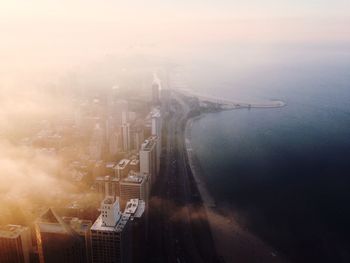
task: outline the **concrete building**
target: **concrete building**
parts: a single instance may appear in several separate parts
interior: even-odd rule
[[[157,154],[157,175],[158,175],[160,167],[160,159],[162,148],[162,120],[159,108],[154,108],[151,114],[152,122],[152,135],[155,140],[157,140],[156,150]]]
[[[83,263],[87,262],[86,242],[83,237],[76,232],[57,215],[52,209],[49,209],[37,219],[35,223],[35,230],[39,256],[39,263]]]
[[[131,149],[134,150],[139,150],[141,146],[141,145],[144,141],[144,130],[142,126],[138,125],[133,125],[130,129],[131,145]]]
[[[146,205],[144,201],[139,199],[132,199],[127,202],[124,212],[126,214],[130,214],[131,233],[132,239],[132,253],[133,257],[132,259],[134,263],[139,263],[144,262],[145,254],[145,247],[147,230],[146,217],[145,213]]]
[[[118,164],[114,167],[114,173],[115,177],[119,179],[120,180],[128,176],[128,174],[130,170],[130,160],[128,159],[121,159]]]
[[[138,157],[135,156],[135,157],[131,159],[129,166],[130,166],[130,170],[137,171],[141,170],[140,169],[140,162],[138,158]]]
[[[128,121],[128,102],[125,100],[116,100],[118,101],[114,102],[113,111],[113,118],[115,121],[117,126],[121,126],[123,123],[127,123]]]
[[[32,248],[31,242],[30,231],[28,227],[21,226],[17,225],[7,225],[0,227],[0,262],[7,263],[30,263],[30,252]]]
[[[153,184],[157,175],[157,150],[156,143],[157,145],[157,140],[156,136],[152,136],[146,140],[145,141],[141,146],[140,153],[139,151],[140,161],[140,170],[141,174],[149,174],[150,178],[151,184]]]
[[[74,217],[62,217],[63,221],[68,225],[81,237],[84,242],[84,248],[83,248],[86,254],[85,257],[86,258],[86,262],[90,263],[92,262],[91,245],[91,240],[90,229],[92,225],[92,221],[88,220],[85,220]]]
[[[108,174],[113,174],[114,172],[115,167],[117,164],[117,162],[109,162],[105,163],[105,174],[110,175]]]
[[[158,105],[160,102],[160,86],[158,82],[154,81],[152,85],[152,104],[154,105]]]
[[[123,151],[126,152],[130,150],[131,141],[130,134],[130,124],[126,122],[121,125],[122,144]]]
[[[120,181],[120,199],[121,207],[124,208],[127,202],[131,199],[140,199],[144,201],[148,204],[149,196],[149,179],[148,174],[143,174],[139,172],[131,171],[130,170],[129,176]]]
[[[159,139],[161,136],[162,122],[160,110],[159,108],[153,108],[152,112],[151,113],[152,128],[151,131],[153,136],[157,136]]]
[[[132,253],[131,252],[131,240],[129,222],[130,214],[121,214],[119,206],[119,200],[112,197],[106,197],[101,204],[101,214],[91,228],[92,248],[92,263],[108,263],[131,262]]]
[[[102,157],[102,152],[104,136],[104,132],[103,131],[98,123],[96,123],[90,141],[89,147],[89,151],[90,159],[95,160],[100,160]]]
[[[97,177],[95,180],[94,186],[95,190],[99,195],[101,201],[108,196],[113,196],[114,198],[118,196],[119,196],[119,178],[118,178],[114,176],[104,176],[102,177]]]
[[[108,148],[109,152],[111,155],[115,155],[119,152],[122,151],[121,145],[122,145],[122,137],[119,131],[117,130],[113,130],[111,133],[107,142],[108,142]]]

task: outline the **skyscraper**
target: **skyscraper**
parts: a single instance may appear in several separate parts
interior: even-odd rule
[[[120,199],[121,207],[124,208],[127,202],[131,199],[140,199],[148,203],[149,193],[149,183],[148,178],[149,180],[148,174],[142,174],[138,172],[132,171],[130,171],[128,177],[127,177],[120,181]]]
[[[158,105],[160,102],[159,96],[160,90],[159,83],[155,81],[154,81],[152,85],[152,101],[153,105]]]
[[[144,131],[142,126],[140,125],[132,125],[130,129],[130,137],[131,143],[130,141],[131,147],[130,145],[131,149],[135,150],[139,150],[141,146],[141,145],[144,141]]]
[[[125,100],[118,100],[114,103],[113,114],[113,118],[116,122],[116,126],[120,126],[124,123],[127,123],[128,121],[128,102]]]
[[[131,252],[129,221],[130,215],[128,214],[122,214],[120,211],[118,198],[114,201],[114,197],[106,197],[101,203],[101,214],[91,228],[92,248],[92,253],[93,263],[109,263],[130,262],[132,257]]]
[[[121,159],[118,164],[114,167],[114,173],[115,177],[121,180],[126,177],[127,177],[130,169],[130,160],[128,159]]]
[[[49,209],[37,219],[35,223],[35,229],[40,263],[83,263],[87,262],[86,254],[87,255],[84,238],[75,231],[58,216],[52,209]]]
[[[114,198],[118,196],[119,196],[119,178],[118,178],[114,176],[100,176],[102,177],[97,177],[95,180],[94,186],[96,191],[99,195],[99,197],[101,201],[108,196],[113,196]]]
[[[85,257],[86,261],[84,262],[90,263],[92,262],[91,251],[91,240],[90,229],[93,223],[89,220],[85,220],[74,217],[63,217],[62,220],[68,225],[81,237],[84,242],[83,245],[83,249],[86,254]]]
[[[124,212],[126,214],[130,214],[131,233],[132,239],[132,248],[133,262],[136,263],[145,262],[145,253],[146,231],[147,227],[146,217],[145,213],[146,205],[144,201],[139,199],[132,199],[127,202]]]
[[[151,183],[152,184],[154,183],[157,173],[157,157],[156,148],[157,140],[156,136],[152,136],[146,140],[145,141],[141,146],[140,153],[139,151],[140,159],[140,170],[141,174],[149,174]]]
[[[122,124],[121,127],[122,141],[123,151],[126,152],[130,150],[130,124],[126,122]]]
[[[8,225],[0,227],[0,262],[5,263],[29,263],[30,259],[31,241],[29,228],[17,225]]]

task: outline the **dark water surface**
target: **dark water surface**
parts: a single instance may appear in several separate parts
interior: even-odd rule
[[[202,166],[204,175],[208,182],[210,192],[221,205],[228,205],[239,212],[241,222],[273,246],[295,262],[350,262],[350,55],[346,52],[328,52],[312,53],[307,60],[298,61],[297,57],[302,57],[303,52],[296,52],[294,57],[284,57],[275,62],[238,74],[230,73],[230,67],[222,62],[222,71],[217,69],[219,63],[212,65],[216,68],[210,75],[210,67],[193,67],[193,84],[201,87],[200,91],[215,95],[232,98],[281,99],[287,102],[287,107],[276,109],[263,109],[237,110],[206,115],[194,123],[192,133],[192,144]]]

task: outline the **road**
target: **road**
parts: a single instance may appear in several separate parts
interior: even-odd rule
[[[184,142],[185,124],[190,108],[181,95],[173,93],[171,101],[166,114],[162,114],[167,116],[164,121],[163,142],[165,146],[162,157],[160,174],[153,188],[151,199],[149,206],[149,230],[147,252],[147,261],[150,262],[218,262],[210,229],[202,203],[195,183],[188,165]]]

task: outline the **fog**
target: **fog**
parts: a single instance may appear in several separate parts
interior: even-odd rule
[[[0,2],[0,150],[0,223],[29,216],[30,212],[36,204],[55,205],[67,196],[78,191],[75,186],[58,176],[62,166],[62,159],[40,152],[30,144],[26,143],[25,139],[39,131],[43,121],[70,119],[74,110],[74,99],[82,95],[93,96],[116,85],[135,90],[145,89],[145,84],[154,71],[164,72],[174,63],[186,63],[203,60],[206,56],[215,57],[216,51],[237,46],[249,46],[255,56],[248,56],[242,59],[249,66],[278,45],[325,45],[344,46],[350,42],[350,8],[347,1],[282,1],[268,1],[263,5],[257,1],[178,1],[174,3],[167,1],[117,1],[77,0],[45,1],[41,0],[25,1],[16,0]],[[216,59],[222,61],[226,58],[221,55]]]

